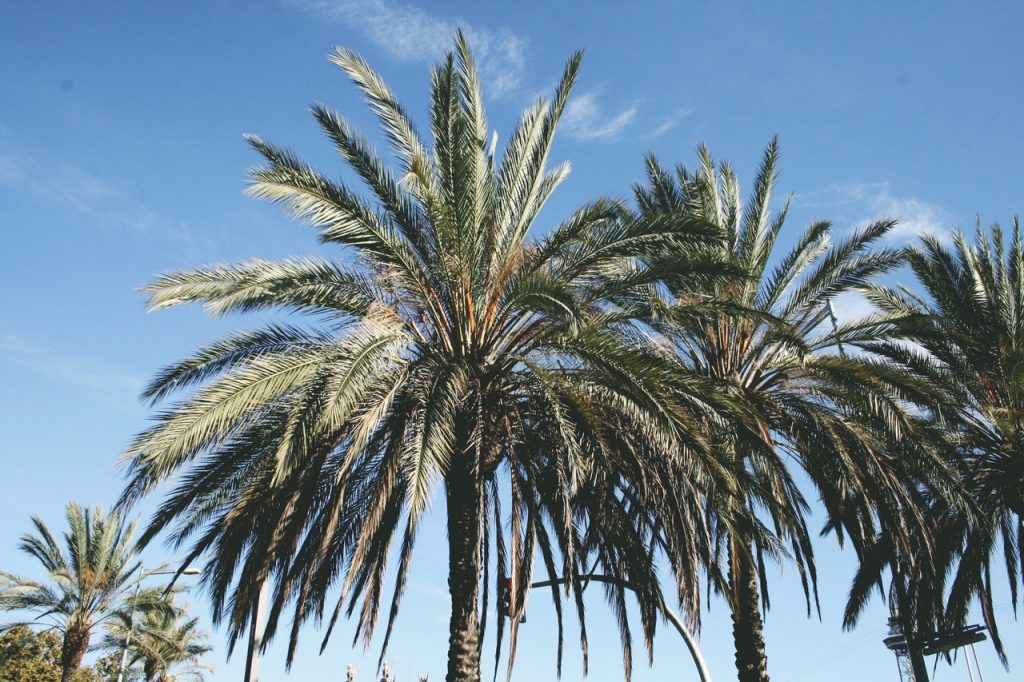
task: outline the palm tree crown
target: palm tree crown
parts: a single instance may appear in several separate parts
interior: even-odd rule
[[[384,648],[399,606],[418,529],[439,483],[444,488],[449,540],[449,589],[452,600],[448,680],[477,680],[488,586],[479,576],[492,568],[513,586],[511,642],[522,614],[535,554],[549,575],[578,576],[576,550],[587,544],[579,535],[574,498],[585,487],[628,487],[645,501],[681,511],[693,507],[668,462],[645,456],[655,450],[681,452],[696,441],[693,415],[705,401],[667,403],[662,395],[698,395],[662,366],[630,325],[632,311],[612,302],[651,282],[643,263],[672,244],[699,243],[711,234],[700,222],[631,221],[620,203],[604,199],[586,205],[540,240],[527,237],[540,211],[570,169],[545,170],[551,142],[578,70],[580,55],[571,57],[551,101],[540,100],[525,112],[500,156],[488,131],[478,78],[468,46],[460,34],[455,49],[431,72],[430,150],[381,78],[358,55],[340,48],[330,57],[364,93],[397,157],[397,171],[391,170],[339,114],[323,106],[312,107],[317,122],[370,192],[372,203],[276,146],[248,137],[267,164],[251,172],[250,195],[275,201],[316,228],[323,242],[352,249],[346,263],[311,258],[202,268],[163,276],[146,288],[153,309],[200,301],[214,314],[270,309],[311,313],[320,324],[280,325],[230,335],[163,371],[145,393],[155,401],[197,384],[195,392],[159,415],[157,425],[140,435],[127,453],[129,479],[121,504],[131,504],[170,476],[178,480],[145,532],[145,540],[171,526],[178,544],[193,539],[189,560],[206,554],[215,618],[227,617],[234,637],[244,629],[261,583],[275,580],[267,636],[271,636],[287,603],[295,604],[289,658],[302,621],[327,617],[329,634],[345,603],[367,641],[375,630],[391,544],[400,545]],[[613,569],[647,574],[651,590],[658,584],[642,554]],[[332,586],[339,589],[333,610],[323,609]],[[653,633],[653,613],[645,609],[645,634]]]
[[[67,505],[66,516],[68,525],[63,548],[45,523],[38,516],[32,519],[37,534],[26,534],[21,539],[21,549],[39,561],[47,572],[47,581],[37,581],[0,571],[0,609],[34,612],[39,622],[53,628],[63,634],[61,657],[62,680],[70,680],[86,653],[93,630],[111,617],[126,610],[126,596],[141,577],[133,543],[134,524],[125,525],[117,513],[105,513],[101,507],[91,510],[74,503]],[[145,611],[154,605],[159,596],[154,590],[141,590],[137,604]]]
[[[864,353],[850,352],[889,328],[881,317],[851,321],[833,329],[828,323],[829,301],[840,294],[863,287],[902,262],[902,250],[877,246],[894,223],[877,222],[833,244],[828,222],[815,223],[802,233],[788,252],[776,253],[789,204],[773,215],[769,205],[775,185],[778,148],[775,140],[767,148],[749,200],[743,204],[738,180],[729,165],[716,166],[705,147],[698,149],[699,167],[695,173],[681,166],[674,175],[649,158],[647,184],[635,189],[637,204],[646,215],[693,215],[720,227],[724,236],[714,250],[739,276],[709,280],[711,287],[696,290],[669,285],[670,300],[657,300],[651,311],[652,324],[669,341],[682,365],[721,384],[731,397],[731,406],[710,438],[723,466],[733,474],[734,488],[708,491],[708,507],[718,549],[711,576],[716,587],[725,593],[733,613],[737,668],[742,681],[768,680],[760,611],[768,606],[765,560],[790,557],[797,565],[809,606],[816,576],[806,517],[808,506],[788,462],[796,463],[814,484],[828,514],[828,527],[863,548],[874,539],[877,527],[903,529],[906,512],[922,506],[913,481],[921,479],[918,470],[935,463],[935,454],[907,438],[920,427],[903,403],[918,390],[914,382]],[[892,457],[893,442],[909,451]],[[726,564],[725,576],[715,569],[722,558]],[[898,536],[909,542],[905,529]]]
[[[1000,544],[1014,604],[1017,600],[1024,524],[1024,322],[1024,251],[1019,220],[1015,218],[1008,242],[999,224],[987,232],[979,224],[973,245],[963,233],[957,233],[949,246],[932,237],[923,237],[909,255],[910,266],[923,291],[877,287],[870,298],[882,310],[901,321],[898,340],[875,344],[872,350],[933,383],[944,395],[922,406],[951,439],[952,462],[973,505],[968,510],[938,502],[932,505],[939,536],[938,575],[950,577],[944,589],[935,590],[939,599],[945,594],[945,608],[927,612],[933,627],[965,626],[970,605],[977,599],[997,650],[1006,663],[992,604],[991,564]]]
[[[141,665],[145,682],[171,682],[193,680],[200,682],[205,679],[204,674],[212,669],[199,659],[213,649],[206,642],[206,634],[198,629],[198,618],[188,618],[186,609],[175,604],[173,594],[168,595],[166,608],[158,611],[152,610],[143,613],[141,619],[119,617],[109,621],[102,646],[106,649],[118,652],[122,651],[127,641],[129,650],[129,666]]]

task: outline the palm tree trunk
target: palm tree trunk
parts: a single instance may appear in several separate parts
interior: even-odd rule
[[[155,659],[146,658],[144,665],[144,673],[146,682],[159,682],[160,677],[159,664]]]
[[[729,551],[729,584],[732,591],[733,603],[732,612],[735,659],[739,682],[768,682],[766,646],[764,638],[757,575],[750,560],[735,548],[734,542],[730,542]]]
[[[71,626],[66,630],[61,651],[61,661],[62,671],[61,682],[70,682],[81,664],[89,645],[90,635],[89,629],[85,627]]]
[[[451,463],[446,481],[446,489],[449,559],[449,574],[448,583],[451,600],[451,611],[447,682],[480,682],[480,650],[478,600],[480,576],[480,542],[481,538],[480,495],[471,448],[457,448]]]

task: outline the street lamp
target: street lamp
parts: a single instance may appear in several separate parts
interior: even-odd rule
[[[179,571],[163,570],[154,570],[147,573],[140,564],[138,568],[140,575],[135,585],[129,618],[130,624],[128,632],[122,648],[122,653],[117,680],[117,682],[123,682],[126,668],[130,642],[134,629],[134,616],[136,608],[136,604],[142,580],[146,577],[154,575],[176,575]],[[201,569],[193,567],[188,567],[180,571],[181,574],[188,575],[198,575],[202,573]]]

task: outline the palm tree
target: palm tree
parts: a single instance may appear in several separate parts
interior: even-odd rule
[[[936,590],[940,598],[945,594],[945,609],[927,609],[924,620],[934,628],[965,626],[970,606],[976,598],[998,654],[1007,663],[993,608],[991,566],[1000,545],[1013,601],[1017,601],[1024,522],[1024,366],[1024,249],[1019,218],[1014,219],[1009,244],[998,224],[986,232],[979,223],[973,245],[961,232],[955,235],[949,247],[930,235],[923,237],[910,252],[909,263],[921,291],[876,287],[870,293],[870,300],[884,312],[901,320],[896,339],[874,344],[872,350],[945,389],[944,398],[922,405],[935,423],[949,434],[951,459],[973,504],[968,510],[939,503],[932,505],[940,545],[936,571],[949,579],[943,589]]]
[[[725,237],[716,248],[742,277],[714,279],[704,291],[681,288],[668,279],[669,300],[655,299],[650,312],[651,324],[674,350],[680,364],[721,384],[735,403],[715,430],[713,446],[736,487],[706,490],[706,507],[715,537],[716,554],[709,571],[715,588],[724,594],[732,612],[735,660],[740,682],[768,681],[762,614],[769,606],[765,560],[790,558],[798,569],[810,613],[812,592],[816,603],[816,573],[806,515],[809,506],[792,473],[790,462],[803,469],[814,484],[829,517],[827,528],[851,539],[856,547],[867,547],[879,528],[892,529],[898,541],[908,543],[913,511],[923,503],[914,484],[938,464],[937,455],[912,438],[920,427],[902,402],[924,388],[867,355],[851,351],[889,328],[881,317],[855,321],[833,328],[827,323],[830,299],[860,288],[902,262],[902,250],[875,247],[894,224],[886,221],[873,224],[834,244],[828,222],[815,223],[800,235],[787,253],[775,253],[789,204],[773,216],[769,206],[776,179],[778,148],[774,139],[766,150],[749,200],[743,205],[738,180],[727,163],[717,167],[705,147],[698,148],[699,168],[695,173],[680,165],[674,176],[650,157],[646,185],[635,187],[636,204],[646,216],[692,215],[721,227]],[[892,458],[890,443],[901,443],[906,455]]]
[[[369,190],[372,202],[255,135],[247,138],[267,163],[251,172],[250,195],[275,201],[317,229],[322,242],[351,249],[347,262],[308,258],[214,266],[165,275],[146,287],[152,309],[200,301],[212,312],[283,310],[310,314],[315,323],[270,326],[228,336],[161,372],[145,393],[153,401],[198,384],[195,391],[159,415],[155,427],[139,435],[126,454],[129,479],[120,504],[129,505],[169,478],[179,481],[146,528],[144,542],[168,528],[177,544],[192,540],[188,562],[205,555],[215,619],[227,618],[232,639],[244,631],[261,584],[274,581],[266,638],[273,636],[283,609],[294,607],[288,661],[294,656],[299,625],[310,618],[328,621],[325,644],[342,610],[359,610],[357,636],[372,637],[381,605],[390,547],[400,545],[382,658],[397,615],[420,523],[440,485],[447,519],[451,607],[447,680],[478,680],[491,565],[513,583],[512,641],[537,555],[549,575],[578,575],[573,497],[589,480],[623,481],[667,507],[681,502],[671,466],[646,456],[657,448],[692,455],[691,470],[703,465],[695,415],[706,409],[706,388],[666,368],[631,325],[632,311],[611,301],[651,282],[643,262],[674,243],[701,244],[713,232],[697,220],[673,223],[633,221],[619,201],[599,200],[583,207],[541,239],[526,236],[552,193],[568,174],[568,165],[545,171],[554,133],[579,67],[580,54],[571,57],[551,101],[541,100],[526,110],[500,156],[487,127],[478,77],[468,45],[460,33],[454,50],[432,71],[430,105],[431,152],[386,84],[357,54],[338,48],[331,56],[365,95],[397,157],[397,171],[390,169],[341,115],[319,104],[312,113],[339,153]],[[341,585],[333,609],[324,610],[328,592]],[[501,499],[511,504],[509,527],[502,522]],[[669,394],[692,396],[692,402],[663,400]]]
[[[105,513],[101,506],[91,510],[71,502],[65,510],[69,529],[64,535],[64,549],[38,515],[31,518],[37,534],[22,535],[20,548],[41,563],[47,572],[47,581],[37,581],[0,571],[0,609],[31,612],[37,615],[34,623],[46,625],[62,634],[61,658],[62,682],[71,680],[89,647],[92,631],[107,620],[125,611],[127,595],[141,578],[133,544],[134,524],[125,525],[118,513]],[[158,591],[144,589],[139,591],[138,606],[144,611],[155,607],[159,600]]]
[[[198,629],[198,618],[186,618],[187,610],[176,605],[171,594],[163,610],[145,612],[137,622],[122,617],[113,619],[107,626],[107,633],[102,644],[103,648],[119,652],[129,642],[129,666],[141,665],[145,682],[172,682],[190,680],[203,681],[205,672],[212,672],[212,668],[201,661],[201,657],[213,649],[206,642],[207,635]]]

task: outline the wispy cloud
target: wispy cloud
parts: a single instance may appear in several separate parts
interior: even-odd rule
[[[280,0],[283,4],[311,14],[322,20],[357,30],[361,36],[397,59],[422,62],[432,60],[451,48],[453,35],[459,27],[466,33],[477,60],[487,94],[499,97],[530,92],[524,85],[526,67],[527,39],[505,27],[486,27],[472,24],[457,17],[445,16],[394,0]],[[563,128],[569,136],[579,140],[612,140],[636,120],[639,109],[635,104],[610,114],[598,103],[598,91],[592,91],[572,97],[563,118]],[[676,125],[691,110],[687,109],[676,113],[659,126],[654,136],[662,134]]]
[[[909,241],[921,235],[929,235],[941,241],[950,241],[954,230],[954,218],[941,206],[913,197],[895,195],[890,182],[873,182],[868,183],[852,183],[829,186],[797,201],[805,206],[822,207],[841,213],[838,217],[847,219],[859,226],[881,219],[895,219],[899,222],[889,235],[892,241]]]
[[[616,113],[607,113],[602,105],[597,102],[599,91],[592,90],[577,96],[569,102],[562,119],[563,128],[569,136],[579,140],[611,140],[617,138],[621,132],[635,121],[639,108],[634,104]]]
[[[111,398],[127,410],[134,404],[134,397],[139,395],[145,383],[144,377],[127,372],[122,369],[92,358],[75,357],[23,335],[5,330],[0,332],[0,355],[6,361],[62,384],[72,386]],[[125,401],[125,395],[131,399]]]
[[[450,600],[450,596],[447,590],[436,583],[413,580],[409,584],[410,588],[420,594],[440,603],[448,603]]]
[[[488,28],[473,25],[456,17],[444,17],[432,14],[421,8],[390,0],[281,0],[286,4],[314,14],[321,19],[358,30],[364,37],[396,58],[407,61],[425,61],[437,58],[451,47],[452,38],[457,28],[462,28],[469,38],[482,76],[486,81],[488,94],[496,96],[508,95],[518,89],[523,79],[525,68],[526,40],[506,27]]]
[[[414,580],[410,580],[409,585],[410,589],[434,602],[447,606],[450,602],[450,596],[447,590],[436,584]],[[447,623],[447,617],[442,609],[435,613],[433,620],[438,624]]]
[[[648,133],[647,138],[652,139],[656,138],[677,127],[680,122],[693,111],[693,107],[685,107],[677,111],[664,119],[661,123]]]
[[[59,207],[72,212],[82,219],[81,223],[95,229],[152,237],[171,242],[191,253],[209,246],[209,239],[194,232],[182,221],[168,219],[160,216],[119,188],[74,163],[42,152],[26,150],[12,145],[0,144],[0,185],[8,187],[21,195],[51,207]]]

